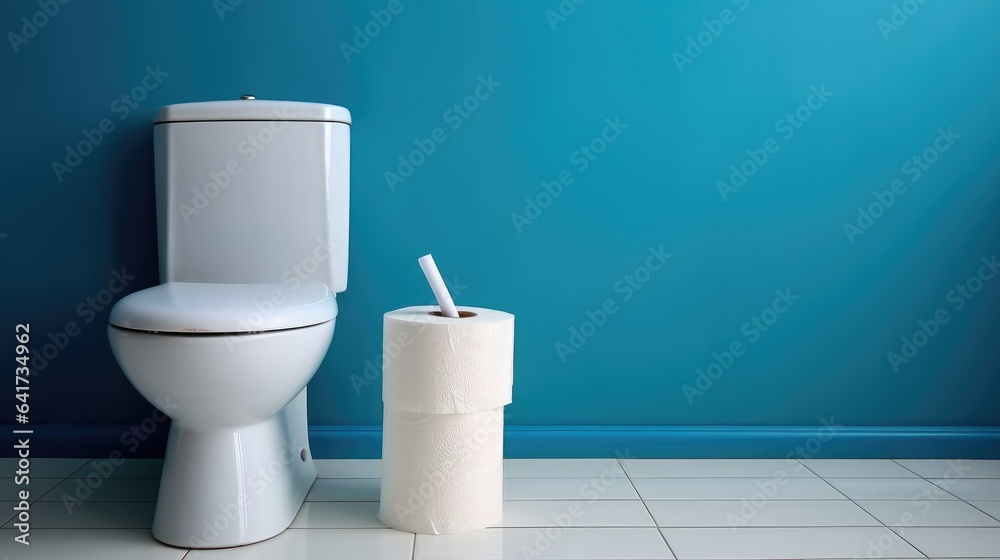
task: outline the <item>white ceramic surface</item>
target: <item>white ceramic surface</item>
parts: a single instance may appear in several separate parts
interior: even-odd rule
[[[277,116],[271,121],[170,122],[154,125],[154,152],[161,282],[260,283],[283,282],[292,287],[301,282],[322,282],[337,294],[347,289],[350,125],[332,122],[283,121]]]
[[[161,285],[123,298],[111,312],[108,337],[117,361],[136,389],[172,419],[152,527],[153,536],[164,543],[187,548],[217,548],[249,544],[275,536],[289,526],[317,475],[308,444],[305,387],[325,356],[333,336],[337,310],[333,293],[346,290],[348,245],[350,114],[345,108],[319,104],[248,100],[175,105],[159,109],[153,131]]]
[[[108,320],[114,326],[143,331],[196,334],[203,333],[236,333],[279,330],[313,325],[331,320],[336,316],[338,310],[335,297],[323,283],[303,283],[295,291],[283,284],[225,284],[170,282],[127,295],[115,305]]]
[[[335,320],[318,325],[256,334],[226,335],[151,334],[109,326],[109,338],[117,361],[138,391],[172,417],[153,526],[153,536],[165,543],[189,548],[216,548],[257,542],[280,533],[290,524],[317,475],[308,446],[305,386],[324,358],[333,334]]]
[[[504,502],[504,520],[492,528],[459,535],[414,535],[383,528],[377,518],[380,460],[315,460],[319,477],[312,491],[323,490],[322,501],[305,501],[290,529],[275,538],[247,546],[213,550],[192,550],[165,546],[150,536],[154,504],[142,485],[134,485],[127,495],[116,482],[146,483],[129,477],[146,477],[157,460],[124,459],[95,492],[100,498],[86,500],[69,512],[60,497],[63,491],[71,492],[99,466],[106,474],[109,462],[107,455],[87,464],[87,460],[32,458],[32,490],[52,498],[31,503],[31,549],[14,541],[13,501],[2,502],[8,523],[0,530],[0,557],[88,560],[221,559],[269,560],[286,558],[300,560],[355,559],[372,560],[569,558],[573,560],[650,557],[670,546],[679,559],[872,558],[936,558],[1000,560],[1000,500],[938,501],[915,505],[910,499],[853,502],[846,497],[818,500],[674,500],[665,501],[566,499]],[[587,477],[589,487],[611,481],[593,471],[610,460],[507,460],[504,473],[510,479],[508,466],[524,462],[532,468],[526,474],[552,479]],[[733,471],[731,460],[708,460],[704,462],[706,474],[757,477],[759,466],[744,462],[745,472]],[[851,470],[868,473],[884,470],[884,460],[855,460]],[[999,472],[1000,461],[978,461],[979,473]],[[650,524],[647,507],[664,533],[661,539]],[[994,523],[974,513],[966,503],[999,520]],[[894,537],[871,513],[884,520],[901,538]],[[694,477],[712,483],[727,479]],[[627,459],[635,465],[654,460]],[[649,546],[639,546],[637,538],[649,541]],[[53,484],[64,489],[45,492]],[[104,493],[105,486],[114,486],[114,492]]]
[[[108,326],[108,334],[112,350],[127,378],[144,397],[173,419],[172,425],[202,431],[237,429],[266,421],[293,400],[305,387],[324,357],[333,335],[335,319],[315,326],[251,334],[211,335],[154,334]]]
[[[154,117],[155,123],[194,121],[219,121],[242,120],[269,121],[279,115],[288,120],[302,121],[337,122],[351,125],[351,116],[348,110],[342,107],[318,103],[256,99],[249,102],[241,100],[198,102],[175,104],[159,108]]]
[[[176,546],[194,548],[222,548],[258,542],[279,534],[290,525],[316,477],[316,469],[309,450],[305,419],[306,392],[304,388],[300,395],[281,412],[258,424],[234,430],[197,431],[171,426],[152,530],[155,539]]]

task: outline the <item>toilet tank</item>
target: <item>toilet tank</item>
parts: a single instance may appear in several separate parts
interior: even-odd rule
[[[248,99],[171,105],[160,108],[154,118],[154,150],[160,282],[251,283],[285,283],[296,287],[303,282],[324,282],[334,293],[347,290],[348,249],[350,114],[346,108],[326,104]]]

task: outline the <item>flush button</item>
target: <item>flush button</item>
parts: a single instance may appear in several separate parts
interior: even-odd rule
[[[242,95],[241,98],[243,100],[254,100],[256,99],[254,95],[246,94],[244,95]]]

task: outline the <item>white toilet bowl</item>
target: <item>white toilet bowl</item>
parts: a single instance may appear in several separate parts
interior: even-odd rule
[[[288,286],[280,284],[208,284],[171,282],[137,292],[122,299],[112,310],[108,331],[111,348],[124,373],[138,391],[172,418],[153,526],[153,536],[163,542],[180,547],[213,548],[242,545],[270,538],[288,527],[317,475],[308,444],[305,387],[325,356],[333,336],[337,311],[335,299],[323,283]]]
[[[152,132],[160,285],[123,297],[110,312],[109,340],[118,363],[138,392],[172,418],[152,532],[159,541],[186,548],[216,548],[251,544],[276,535],[289,526],[316,476],[308,442],[305,388],[329,349],[337,314],[335,295],[347,291],[350,192],[350,111],[328,104],[256,99],[248,94],[239,100],[173,104],[156,110]],[[267,145],[247,156],[247,143]]]

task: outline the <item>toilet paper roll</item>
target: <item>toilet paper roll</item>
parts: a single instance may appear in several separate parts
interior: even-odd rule
[[[392,311],[384,315],[383,398],[385,406],[410,411],[440,414],[469,413],[492,409],[512,403],[514,316],[501,311],[471,307],[459,307],[460,319],[430,314],[438,309],[432,306],[417,306]]]
[[[469,414],[432,414],[412,412],[385,407],[384,411],[382,467],[398,463],[411,472],[421,469],[430,472],[440,472],[446,475],[457,474],[481,469],[502,461],[503,448],[503,408],[498,408]],[[391,474],[386,469],[384,476]]]
[[[503,409],[499,408],[475,413],[438,415],[399,410],[386,407],[384,417],[381,496],[378,517],[385,525],[398,530],[426,534],[456,533],[484,528],[499,521],[502,515],[503,473]]]

